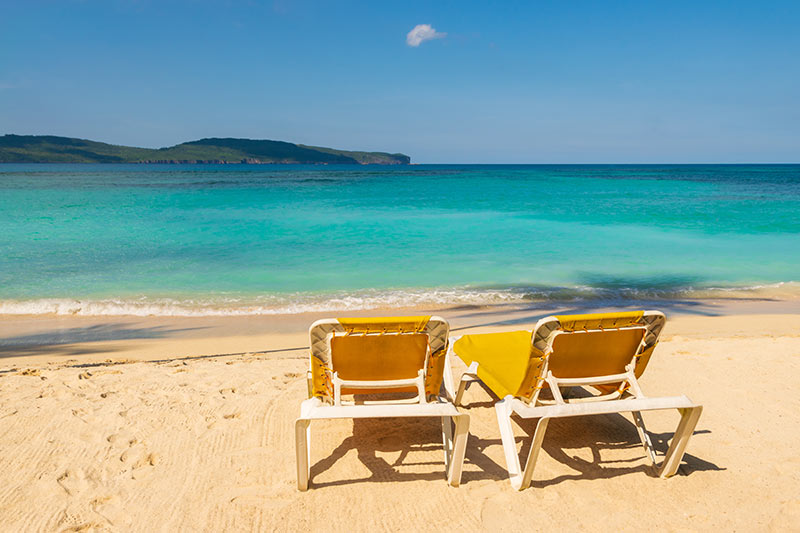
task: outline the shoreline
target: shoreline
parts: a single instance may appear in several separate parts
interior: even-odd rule
[[[447,309],[466,306],[491,307],[508,305],[527,306],[629,307],[644,302],[654,306],[683,302],[687,305],[737,305],[741,302],[800,302],[800,281],[784,281],[740,286],[716,286],[699,289],[668,289],[625,287],[614,288],[585,286],[562,287],[554,286],[461,287],[389,288],[286,293],[266,293],[258,295],[202,293],[178,296],[143,296],[79,298],[59,297],[22,299],[0,297],[0,316],[132,316],[147,317],[154,316],[173,317],[277,316],[316,313],[346,313],[400,308],[405,309]]]
[[[800,300],[748,299],[717,299],[713,300],[677,300],[537,302],[538,303],[423,307],[401,307],[340,311],[322,311],[291,314],[224,316],[144,316],[118,315],[108,316],[36,315],[0,315],[0,370],[26,365],[55,364],[71,361],[79,364],[109,361],[142,361],[254,353],[304,353],[308,345],[307,328],[319,318],[347,316],[440,315],[450,321],[452,335],[478,332],[532,329],[538,320],[550,315],[601,312],[623,309],[658,309],[668,315],[667,336],[673,328],[669,325],[676,322],[678,330],[693,322],[723,317],[774,316],[788,329],[793,317],[800,329]]]

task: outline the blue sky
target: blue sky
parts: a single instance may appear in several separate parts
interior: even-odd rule
[[[0,0],[0,133],[66,135],[135,146],[160,147],[209,136],[264,138],[341,148],[405,152],[417,163],[756,162],[800,162],[800,1],[745,2],[578,2],[454,2],[167,1],[65,0],[54,2]],[[415,47],[408,44],[407,33],[421,23],[442,34]]]

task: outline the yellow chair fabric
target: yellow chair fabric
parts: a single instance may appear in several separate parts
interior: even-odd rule
[[[428,347],[431,351],[426,370],[425,390],[428,396],[438,395],[443,376],[449,326],[446,321],[438,318],[431,320],[430,316],[341,318],[321,322],[327,322],[310,330],[311,346],[311,395],[329,402],[332,397],[331,370],[338,371],[343,379],[347,379],[336,366],[341,362],[349,366],[345,372],[353,379],[368,380],[370,371],[387,375],[389,365],[398,364],[404,368],[408,364],[416,365],[421,351],[423,360]],[[402,362],[396,359],[384,358],[380,364],[374,361],[379,352],[387,354],[395,354],[395,358],[403,358]],[[365,374],[354,375],[360,371],[356,361],[375,366],[363,369]],[[338,359],[336,353],[340,349],[349,354]],[[368,393],[364,388],[358,392]],[[362,339],[343,341],[340,339]]]
[[[556,378],[579,378],[623,373],[640,346],[645,330],[644,326],[627,329],[610,329],[606,331],[576,332],[561,333],[554,337],[552,352],[549,358],[549,369]]]
[[[341,379],[369,381],[378,380],[409,379],[418,377],[418,372],[425,367],[425,360],[428,344],[427,335],[419,333],[397,335],[348,335],[336,336],[331,339],[331,365]],[[344,386],[341,393],[350,394],[357,392],[361,394],[387,392],[416,392],[415,386],[401,389],[368,389],[350,390]]]
[[[573,331],[591,329],[618,328],[637,325],[642,325],[641,321],[645,311],[634,311],[632,312],[605,313],[570,315],[557,315],[558,322],[560,323],[560,330],[565,331]]]
[[[468,365],[475,361],[479,362],[478,376],[500,399],[509,394],[529,400],[540,385],[544,360],[549,357],[549,368],[557,378],[584,377],[622,373],[634,355],[641,349],[636,361],[635,376],[641,375],[651,356],[664,322],[663,314],[656,313],[645,316],[644,310],[629,312],[555,316],[541,321],[535,331],[465,335],[455,342],[454,351]],[[619,385],[597,385],[604,392],[613,392]]]
[[[400,317],[357,318],[337,318],[337,320],[344,328],[347,333],[376,333],[388,331],[391,332],[403,332],[407,333],[424,331],[430,319],[430,316],[404,316]]]
[[[463,361],[468,365],[475,361],[479,362],[478,371],[478,377],[496,394],[501,398],[510,394],[515,396],[519,393],[529,369],[529,365],[531,358],[531,331],[514,331],[510,332],[469,335],[462,336],[454,345],[454,350]]]

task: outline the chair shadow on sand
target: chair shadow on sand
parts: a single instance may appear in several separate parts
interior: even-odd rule
[[[619,413],[593,416],[551,420],[541,449],[548,455],[574,472],[561,474],[551,479],[537,479],[536,471],[541,475],[541,469],[535,471],[532,486],[542,488],[568,480],[585,480],[606,479],[634,473],[643,473],[651,477],[658,477],[657,468],[650,463],[640,442],[633,421]],[[677,475],[686,477],[696,471],[721,471],[726,469],[687,453],[685,453]],[[527,457],[536,427],[537,419],[525,419],[515,416],[515,423],[527,434],[516,442],[522,441],[520,457]],[[649,432],[658,461],[662,461],[674,432],[658,433]],[[586,459],[569,453],[569,450],[588,449],[592,459]],[[711,430],[696,430],[693,434],[710,434]],[[630,450],[625,457],[619,457],[618,451]],[[499,438],[490,443],[502,446]]]
[[[634,422],[621,414],[602,415],[552,419],[542,445],[542,450],[552,458],[577,472],[570,474],[562,474],[550,480],[537,480],[535,470],[532,487],[544,487],[557,484],[566,480],[587,480],[613,478],[622,475],[642,472],[652,477],[658,477],[657,468],[648,461],[638,435]],[[524,419],[514,414],[514,424],[527,434],[514,440],[521,445],[519,454],[522,459],[526,458],[531,446],[538,419]],[[686,452],[676,475],[687,476],[696,471],[721,471],[725,469]],[[648,430],[657,459],[662,461],[674,432],[656,433]],[[468,461],[489,446],[503,446],[500,439],[478,439],[470,435],[467,456]],[[482,382],[478,381],[478,385],[488,394],[488,398],[462,406],[467,411],[478,408],[492,408],[498,399]],[[592,456],[591,461],[568,454],[568,450],[575,450],[588,447]],[[613,455],[616,450],[632,450],[631,457],[603,460],[603,456]],[[591,393],[579,388],[574,388],[567,395],[573,397],[588,397]],[[709,429],[697,429],[692,435],[711,434]],[[464,482],[470,481],[471,471],[464,471]],[[508,479],[508,473],[503,468],[501,477]],[[472,457],[469,452],[471,448],[478,450]],[[641,463],[625,467],[624,463]]]
[[[397,418],[399,419],[357,419],[353,421],[353,434],[345,439],[326,457],[311,466],[311,479],[315,488],[366,482],[403,482],[419,480],[445,480],[440,426],[434,420]],[[620,414],[603,415],[551,420],[542,448],[547,455],[572,471],[544,481],[534,475],[533,488],[542,488],[569,480],[590,480],[611,478],[634,473],[643,473],[651,477],[657,477],[657,469],[647,460],[633,421]],[[462,484],[483,480],[508,481],[508,475],[502,455],[502,444],[497,430],[498,438],[484,439],[471,433],[468,440]],[[327,481],[314,481],[315,477],[329,470],[351,450],[356,450],[359,461],[370,471],[370,476],[351,479],[339,479]],[[687,453],[677,474],[685,477],[696,471],[721,471],[726,469]],[[525,419],[515,416],[515,424],[527,434],[516,439],[521,445],[520,456],[524,458],[529,451],[536,425],[537,419]],[[649,433],[658,458],[662,460],[674,433]],[[472,402],[464,406],[466,413],[478,409],[492,408],[491,415],[494,419],[493,400]],[[416,452],[432,452],[440,454],[435,460],[419,461],[409,460]],[[501,457],[500,463],[486,455],[485,450],[493,445],[498,451],[493,455]],[[587,447],[592,455],[590,460],[570,454],[569,450],[579,450],[583,456]],[[402,470],[430,465],[430,471],[403,472]],[[609,459],[608,455],[617,456],[620,450],[631,450],[627,457]],[[380,455],[398,453],[398,457],[390,462]],[[699,429],[694,434],[710,434],[711,430]]]
[[[353,419],[353,434],[344,439],[329,455],[312,465],[310,478],[315,488],[366,482],[397,482],[421,480],[440,480],[445,483],[445,471],[441,427],[437,419],[404,418],[392,419]],[[342,479],[327,481],[315,480],[319,475],[329,470],[351,450],[356,450],[359,461],[370,471],[370,476],[351,479]],[[421,452],[425,453],[434,452],[436,456],[435,460],[414,461],[413,456]],[[400,470],[430,466],[429,471],[423,472],[404,472]],[[397,458],[389,462],[381,454],[398,454]],[[312,424],[312,442],[314,438],[314,425]],[[344,419],[333,423],[345,423]],[[466,455],[469,456],[469,444]]]

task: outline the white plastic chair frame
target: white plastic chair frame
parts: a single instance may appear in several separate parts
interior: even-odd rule
[[[336,371],[332,372],[333,392],[332,402],[328,403],[317,397],[311,397],[301,403],[301,415],[295,422],[297,470],[297,486],[300,491],[308,490],[310,471],[310,424],[312,420],[329,419],[383,418],[404,417],[436,417],[441,419],[446,478],[449,485],[457,488],[460,484],[469,426],[469,415],[459,411],[446,395],[428,398],[425,392],[426,369],[430,355],[430,341],[424,365],[415,378],[408,379],[361,381],[340,379]],[[341,393],[342,387],[354,389],[400,388],[416,385],[417,396],[409,399],[348,402],[342,402]],[[328,354],[330,353],[330,339],[338,332],[345,333],[336,319],[324,319],[315,322],[308,331],[313,344],[320,341],[323,332]],[[443,335],[446,343],[449,327],[444,319],[434,316],[429,319],[430,330]],[[356,334],[375,335],[404,334],[399,332],[354,333]],[[444,357],[450,356],[445,352]]]
[[[496,402],[495,409],[510,480],[514,489],[522,491],[530,486],[534,469],[550,418],[558,418],[631,412],[644,451],[653,465],[657,465],[656,454],[641,415],[642,411],[677,409],[681,416],[672,441],[658,470],[659,478],[669,478],[677,472],[689,441],[695,429],[702,411],[702,406],[695,404],[686,396],[650,398],[644,395],[634,372],[638,351],[627,366],[625,372],[619,374],[581,378],[556,378],[548,368],[553,344],[550,340],[541,374],[553,397],[553,401],[541,400],[537,389],[529,404],[511,394]],[[449,358],[455,355],[453,347],[459,337],[452,337],[445,369],[445,386],[455,405],[458,406],[468,385],[481,379],[477,376],[478,362],[473,362],[461,377],[457,393],[452,394],[455,389]],[[524,468],[516,448],[511,417],[515,413],[524,419],[539,418]],[[561,393],[561,387],[591,386],[610,383],[624,383],[629,387],[620,387],[612,393],[584,398],[565,399]],[[538,322],[534,331],[545,322],[551,321],[555,317],[547,317]],[[630,328],[603,328],[604,331]],[[554,332],[556,334],[578,334],[582,333]],[[648,311],[649,315],[661,313]],[[581,330],[591,332],[602,330]]]

